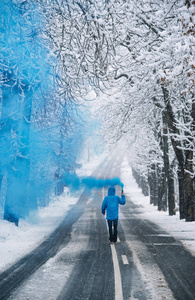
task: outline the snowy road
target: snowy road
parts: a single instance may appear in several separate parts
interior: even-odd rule
[[[180,242],[176,240],[154,223],[139,218],[139,208],[127,198],[127,204],[121,208],[119,225],[118,229],[119,241],[114,245],[109,244],[105,217],[101,213],[100,208],[106,189],[92,191],[90,195],[85,190],[76,204],[70,211],[63,222],[47,240],[31,253],[11,268],[0,275],[0,299],[23,300],[46,300],[72,300],[81,299],[100,300],[153,299],[157,300],[166,299],[190,300],[195,298],[195,258],[188,253]],[[96,177],[103,175],[109,177],[119,175],[120,163],[113,164],[111,160],[97,169]]]

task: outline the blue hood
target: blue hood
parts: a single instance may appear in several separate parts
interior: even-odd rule
[[[111,195],[115,195],[115,188],[113,187],[109,187],[108,191],[108,195],[111,196]]]

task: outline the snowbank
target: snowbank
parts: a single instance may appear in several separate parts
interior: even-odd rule
[[[55,197],[48,207],[42,208],[35,212],[32,212],[28,218],[24,220],[20,220],[19,227],[17,227],[13,224],[1,219],[0,220],[0,273],[7,268],[20,258],[32,250],[43,241],[46,236],[47,236],[57,227],[73,205],[78,201],[79,194],[73,197],[66,189],[64,193],[61,197]],[[166,212],[158,212],[156,208],[149,204],[149,197],[144,197],[137,185],[132,175],[131,169],[126,161],[123,162],[121,173],[121,179],[125,186],[124,189],[125,194],[137,205],[141,205],[140,210],[141,214],[139,216],[142,218],[148,219],[164,228],[168,232],[183,243],[185,247],[195,255],[195,230],[194,232],[195,222],[189,223],[179,220],[179,215],[169,217]],[[90,175],[101,161],[97,159],[98,160],[93,160],[93,164],[89,163],[84,166],[78,173],[78,175]]]
[[[168,212],[158,211],[156,206],[151,205],[149,202],[149,197],[144,196],[141,190],[138,186],[134,178],[133,178],[131,169],[128,164],[127,160],[124,160],[121,171],[121,180],[124,184],[124,192],[136,205],[140,205],[140,212],[139,217],[144,219],[148,219],[153,222],[160,226],[175,238],[181,241],[184,246],[195,256],[195,222],[185,222],[185,220],[179,220],[179,211],[173,216],[168,216]]]
[[[54,197],[53,198],[48,207],[40,208],[37,211],[31,212],[30,216],[24,220],[21,219],[19,223],[19,227],[17,227],[13,224],[0,218],[0,273],[6,269],[23,256],[31,251],[39,245],[60,223],[68,213],[72,206],[75,205],[82,191],[78,192],[73,196],[70,194],[68,189],[65,189],[63,195]],[[101,162],[104,158],[103,156],[99,158],[93,159],[93,162],[85,163],[83,161],[83,167],[78,171],[78,175],[81,176],[85,175],[89,176]]]

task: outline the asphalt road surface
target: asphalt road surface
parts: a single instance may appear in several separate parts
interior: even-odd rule
[[[150,221],[139,218],[139,208],[128,199],[125,206],[121,206],[118,229],[118,240],[116,244],[110,244],[108,240],[108,232],[105,218],[101,213],[101,202],[107,192],[107,188],[90,191],[85,190],[75,205],[60,225],[41,245],[0,275],[0,299],[21,300],[77,300],[120,300],[124,299],[155,300],[167,299],[190,300],[195,299],[195,259],[180,243],[158,226]],[[118,156],[114,161],[110,159],[102,163],[93,175],[100,178],[113,177],[119,176],[121,162]],[[120,186],[116,191],[120,195]]]

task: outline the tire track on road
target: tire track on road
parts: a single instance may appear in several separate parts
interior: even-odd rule
[[[8,299],[15,290],[25,281],[38,269],[59,251],[61,245],[66,246],[69,242],[71,238],[70,234],[72,229],[73,224],[80,218],[84,211],[86,203],[89,198],[89,194],[86,189],[81,195],[78,200],[76,204],[72,207],[67,215],[64,219],[62,223],[56,228],[54,232],[49,235],[40,245],[31,252],[18,261],[12,266],[0,274],[0,300],[4,300]],[[98,167],[93,174],[94,177],[97,172],[102,171],[102,165],[105,165],[105,160]]]
[[[165,299],[171,299],[184,300],[182,299],[194,300],[195,292],[195,259],[183,246],[180,242],[176,240],[159,226],[151,221],[138,218],[139,210],[133,202],[129,201],[128,202],[126,210],[122,208],[122,212],[124,217],[121,221],[130,248],[133,251],[134,259],[137,263],[138,269],[140,266],[140,271],[145,277],[146,286],[151,287],[152,299],[161,299],[158,293],[162,297],[164,289],[164,294],[168,293]],[[150,280],[154,280],[155,270],[158,276],[152,288]],[[168,288],[172,291],[172,297],[168,289]]]

